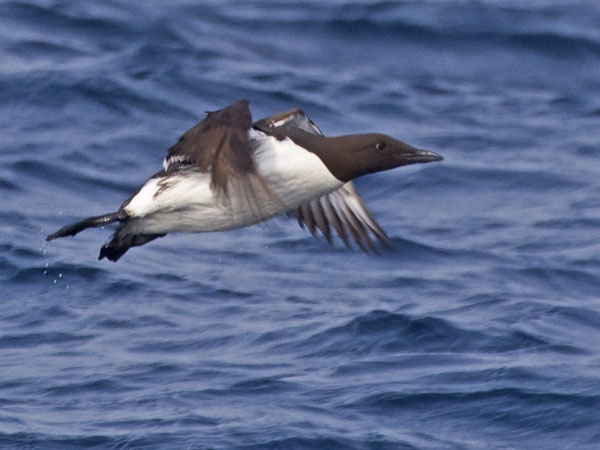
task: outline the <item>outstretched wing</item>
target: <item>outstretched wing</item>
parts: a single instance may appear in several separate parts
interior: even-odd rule
[[[353,239],[363,251],[367,252],[371,251],[378,252],[371,235],[386,245],[390,246],[390,239],[375,219],[354,188],[352,182],[348,182],[335,191],[301,206],[290,214],[295,216],[302,228],[306,227],[315,237],[319,229],[331,245],[332,241],[332,229],[334,229],[347,247],[351,249],[349,237]]]
[[[335,191],[303,205],[287,214],[296,217],[301,227],[306,227],[316,237],[319,229],[331,245],[332,241],[332,228],[346,245],[350,249],[350,239],[354,240],[364,252],[377,251],[371,235],[386,245],[390,245],[390,239],[375,219],[354,188],[351,180]],[[298,128],[313,134],[323,136],[322,131],[304,113],[301,109],[296,108],[277,114],[254,123],[254,127],[269,133],[279,128]]]
[[[278,128],[287,127],[301,129],[309,133],[321,136],[324,136],[322,132],[308,117],[300,108],[295,108],[263,119],[254,123],[253,126],[268,133]]]
[[[258,185],[265,193],[269,191],[264,181],[257,171],[252,156],[253,152],[249,141],[248,132],[252,125],[252,121],[248,100],[241,100],[221,110],[207,113],[206,117],[193,127],[186,131],[168,151],[163,166],[167,175],[191,167],[203,172],[211,172],[211,187],[217,192],[227,196],[231,187],[239,187],[242,192],[251,186],[255,192]]]

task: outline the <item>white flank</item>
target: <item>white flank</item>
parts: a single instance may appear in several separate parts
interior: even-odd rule
[[[334,177],[318,157],[293,143],[290,139],[278,140],[259,131],[250,129],[249,136],[251,143],[255,149],[254,158],[257,171],[266,181],[269,188],[277,199],[259,197],[253,202],[249,202],[241,196],[236,197],[235,190],[231,189],[232,199],[225,201],[214,194],[210,187],[210,174],[200,172],[191,168],[166,177],[149,179],[125,209],[130,216],[141,219],[131,222],[131,231],[153,233],[218,231],[250,225],[286,212],[314,199],[329,193],[343,185],[341,181]]]

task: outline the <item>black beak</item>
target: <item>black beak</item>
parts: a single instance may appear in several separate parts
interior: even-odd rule
[[[439,161],[445,159],[440,155],[434,152],[413,148],[412,147],[412,151],[403,154],[402,158],[405,162],[405,164],[424,163]]]

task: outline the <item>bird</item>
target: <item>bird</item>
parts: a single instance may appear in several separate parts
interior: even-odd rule
[[[349,249],[353,240],[364,252],[378,252],[374,240],[388,246],[392,241],[375,219],[355,189],[352,180],[361,176],[410,164],[440,161],[444,157],[431,151],[418,149],[387,135],[379,133],[355,134],[327,137],[301,109],[295,108],[253,122],[248,100],[242,99],[220,110],[208,112],[202,120],[186,131],[168,151],[161,170],[149,178],[114,212],[88,218],[66,226],[47,236],[46,241],[77,234],[84,229],[118,223],[112,238],[101,247],[98,259],[119,260],[129,248],[142,245],[173,232],[191,233],[229,230],[249,226],[285,214],[296,219],[302,228],[306,228],[316,237],[320,232],[331,245],[334,231]]]

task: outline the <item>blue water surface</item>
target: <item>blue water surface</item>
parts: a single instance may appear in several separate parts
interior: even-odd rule
[[[13,0],[0,3],[0,449],[409,449],[600,448],[600,5],[595,1],[284,1],[119,1]],[[285,218],[263,225],[222,233],[168,236],[131,251],[115,264],[96,258],[111,229],[97,229],[46,244],[44,236],[69,222],[115,210],[160,165],[166,149],[207,111],[221,108],[241,98],[249,98],[255,119],[296,106],[303,108],[327,135],[379,131],[444,155],[445,161],[362,177],[355,184],[395,244],[378,256],[347,250],[338,240],[332,248]]]

